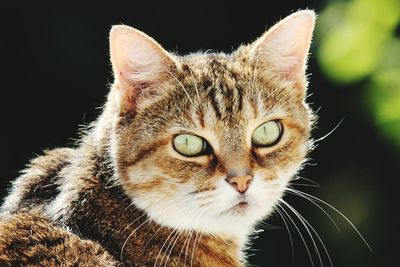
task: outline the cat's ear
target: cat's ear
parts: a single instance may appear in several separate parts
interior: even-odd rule
[[[165,50],[153,39],[140,31],[130,27],[122,25],[112,27],[110,34],[110,53],[115,79],[116,88],[119,98],[118,102],[121,109],[125,110],[130,109],[134,109],[137,103],[136,102],[143,93],[151,91],[167,79],[170,72],[178,67],[178,63],[171,54]]]
[[[252,44],[250,48],[250,55],[253,60],[262,62],[259,63],[264,63],[273,71],[280,74],[284,78],[304,85],[305,81],[305,75],[306,65],[315,23],[316,16],[314,12],[310,10],[304,10],[293,13],[279,22],[271,28]]]

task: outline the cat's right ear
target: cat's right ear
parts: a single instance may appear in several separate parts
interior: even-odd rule
[[[157,88],[157,86],[167,79],[172,70],[178,68],[178,62],[152,38],[140,31],[130,27],[122,25],[112,27],[110,34],[110,55],[115,78],[115,84],[119,107],[122,112],[132,111],[136,108],[137,102],[141,95],[145,93],[149,93]]]

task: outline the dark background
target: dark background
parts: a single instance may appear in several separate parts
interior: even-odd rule
[[[10,182],[30,159],[45,149],[71,145],[78,136],[78,126],[93,121],[99,113],[98,107],[103,104],[112,78],[108,49],[108,35],[111,25],[124,23],[142,30],[160,42],[166,49],[183,54],[199,50],[230,51],[242,43],[248,43],[263,33],[266,28],[297,9],[311,8],[320,13],[329,3],[324,1],[273,1],[273,5],[266,2],[200,1],[169,2],[141,1],[87,4],[12,4],[8,1],[0,6],[1,31],[0,42],[1,54],[0,139],[2,151],[0,155],[0,198],[4,197]],[[286,200],[296,208],[316,229],[325,243],[335,266],[394,266],[398,263],[399,239],[398,181],[400,177],[399,162],[399,150],[379,133],[371,118],[364,103],[364,79],[349,85],[340,85],[326,78],[317,63],[315,50],[319,47],[317,41],[313,46],[309,64],[310,78],[309,101],[314,109],[318,109],[319,123],[313,134],[315,138],[325,135],[344,118],[343,122],[334,133],[322,141],[311,155],[312,160],[301,175],[322,185],[318,188],[300,186],[296,188],[322,198],[344,213],[363,234],[372,247],[373,254],[347,223],[328,208],[326,208],[341,229],[339,233],[324,214],[314,205],[296,197],[287,196]],[[275,214],[267,222],[279,228],[264,231],[251,247],[249,261],[256,266],[312,266],[300,237],[292,226],[291,230],[294,243],[294,258],[292,259],[291,245],[283,221]],[[308,243],[316,266],[320,265],[304,227],[297,223]],[[320,244],[319,248],[325,266],[330,266]]]

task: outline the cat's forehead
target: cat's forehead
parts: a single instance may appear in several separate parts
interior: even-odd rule
[[[257,65],[243,57],[238,53],[232,55],[220,53],[221,54],[196,54],[185,57],[182,61],[182,82],[185,89],[185,94],[188,92],[196,96],[200,95],[200,101],[197,105],[209,106],[214,110],[213,114],[219,119],[227,120],[232,118],[235,122],[242,117],[254,117],[263,116],[267,113],[276,112],[282,112],[295,94],[291,93],[291,85],[286,82],[282,79],[278,79],[264,71],[262,75],[258,72]]]
[[[169,95],[166,105],[160,105],[158,111],[165,110],[162,114],[167,114],[172,118],[165,120],[167,124],[180,127],[184,130],[190,131],[194,129],[204,129],[211,131],[213,135],[228,142],[230,139],[238,141],[242,140],[245,132],[249,126],[259,124],[266,120],[266,116],[284,112],[284,105],[276,101],[284,97],[273,98],[266,95],[272,96],[274,85],[260,81],[259,75],[254,75],[254,67],[244,60],[237,58],[233,55],[217,54],[194,54],[181,59],[182,67],[180,75],[174,79],[174,93]],[[175,106],[178,116],[171,113],[171,105]],[[159,111],[156,116],[162,115]]]
[[[235,55],[217,54],[193,54],[180,59],[181,68],[175,77],[171,74],[170,82],[167,86],[166,92],[160,101],[155,102],[140,113],[143,117],[140,121],[141,125],[153,128],[155,133],[160,129],[180,129],[184,132],[190,132],[204,129],[217,137],[226,141],[230,139],[238,141],[242,140],[247,129],[252,128],[270,119],[279,119],[295,114],[290,110],[300,106],[292,101],[293,95],[278,79],[270,79],[256,73],[255,66]],[[297,110],[297,114],[303,113]]]
[[[248,79],[247,75],[249,75],[254,67],[250,62],[241,59],[233,54],[217,53],[201,54],[203,53],[196,53],[182,58],[182,69],[191,71],[191,75],[196,74],[198,77],[213,83],[218,84],[237,82],[239,78],[240,79]]]
[[[244,102],[249,98],[248,94],[250,90],[249,85],[250,83],[246,64],[238,64],[232,56],[223,54],[205,54],[191,56],[183,62],[182,68],[184,73],[183,77],[185,89],[197,96],[201,96],[195,98],[196,106],[203,106],[203,112],[208,113],[208,117],[214,117],[225,122],[232,121],[238,122],[244,109]]]

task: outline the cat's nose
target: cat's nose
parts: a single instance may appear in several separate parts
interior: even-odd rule
[[[226,179],[227,182],[232,186],[240,193],[245,193],[249,186],[252,180],[252,176],[250,175],[244,175],[242,176],[234,176]]]

